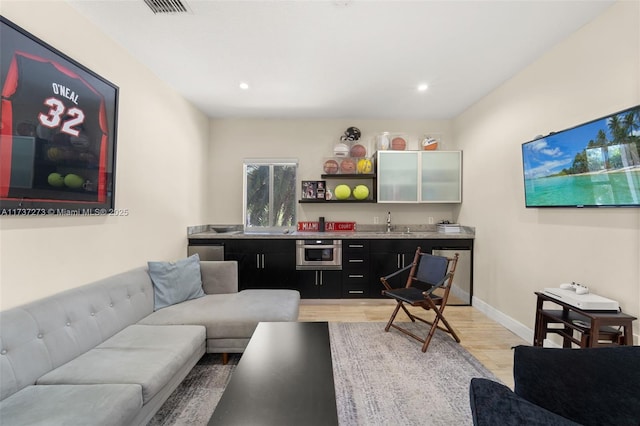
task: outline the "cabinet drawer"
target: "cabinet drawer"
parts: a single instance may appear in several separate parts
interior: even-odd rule
[[[353,240],[349,239],[347,240],[342,240],[343,249],[343,253],[347,254],[356,253],[361,253],[365,252],[368,253],[369,249],[369,241],[365,240]]]
[[[342,290],[342,298],[369,298],[369,293],[368,286],[367,284],[359,285],[355,285],[347,284],[343,283]]]
[[[343,256],[343,270],[350,271],[367,271],[369,268],[369,260],[368,256],[361,256],[347,257]]]
[[[356,269],[367,269],[369,264],[369,242],[362,240],[343,240],[343,254],[342,258],[343,262],[343,269],[351,270]]]
[[[369,275],[368,271],[347,271],[343,270],[342,275],[342,279],[344,284],[349,285],[360,285],[364,286],[368,285]]]

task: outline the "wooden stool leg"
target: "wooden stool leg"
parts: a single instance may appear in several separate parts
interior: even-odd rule
[[[229,356],[229,354],[227,353],[222,353],[222,359],[223,365],[224,365],[228,364]]]

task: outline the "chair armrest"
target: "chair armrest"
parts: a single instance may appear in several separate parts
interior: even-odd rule
[[[215,294],[234,293],[238,292],[238,282],[237,261],[201,261],[200,265],[203,289],[206,294]]]
[[[423,295],[428,296],[432,294],[436,289],[443,287],[443,286],[447,280],[451,277],[452,273],[453,272],[450,272],[445,275],[443,279],[441,279],[438,283],[434,284],[428,284],[432,287],[425,291],[423,291]]]
[[[400,274],[409,269],[413,266],[413,263],[407,264],[409,265],[403,267],[403,268],[399,269],[393,273],[380,278],[380,282],[389,290],[391,287],[390,287],[388,282],[386,281],[390,278],[392,278],[399,274]]]
[[[579,426],[579,424],[551,412],[528,401],[514,393],[506,386],[488,379],[480,378],[472,378],[470,384],[469,393],[473,424],[477,426],[518,426],[522,425],[533,426]]]

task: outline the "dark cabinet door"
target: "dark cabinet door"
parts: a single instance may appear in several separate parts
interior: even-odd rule
[[[275,244],[269,244],[264,246],[261,256],[261,277],[262,283],[256,288],[296,289],[297,285],[296,281],[295,252],[295,244],[293,240],[280,241]]]
[[[423,251],[430,250],[422,240],[400,240],[391,239],[387,240],[370,240],[370,249],[371,279],[370,298],[380,298],[384,297],[381,293],[384,287],[380,281],[380,277],[386,276],[410,264],[413,260],[417,247],[420,245]],[[406,283],[409,271],[403,273],[388,280],[393,288],[403,287]]]
[[[336,299],[341,298],[342,288],[342,278],[341,271],[323,270],[302,270],[297,272],[297,280],[298,284],[297,288],[300,292],[301,298],[306,298],[308,299],[315,298]]]
[[[258,289],[279,288],[296,289],[295,262],[295,240],[246,239],[229,241],[225,244],[225,259],[238,261],[238,269],[239,289]]]

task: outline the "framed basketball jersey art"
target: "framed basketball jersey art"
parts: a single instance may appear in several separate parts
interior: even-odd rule
[[[0,117],[0,215],[91,214],[107,214],[114,210],[114,196],[118,87],[3,17],[0,17],[0,85],[1,94]]]

